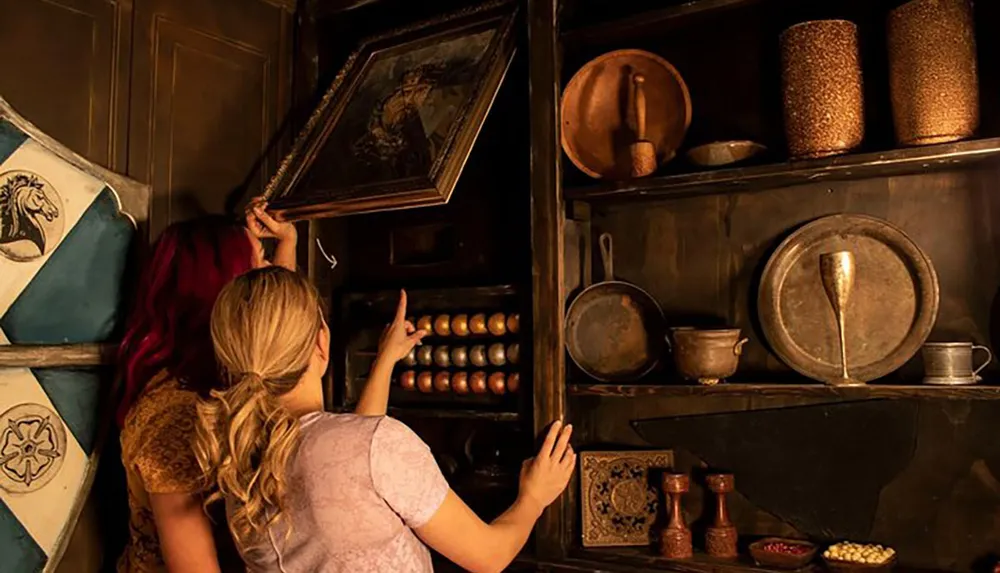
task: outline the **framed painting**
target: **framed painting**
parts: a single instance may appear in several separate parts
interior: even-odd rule
[[[517,4],[504,0],[478,6],[363,41],[339,72],[264,191],[273,211],[287,220],[294,220],[447,204],[476,138],[512,60],[517,40],[514,30]]]

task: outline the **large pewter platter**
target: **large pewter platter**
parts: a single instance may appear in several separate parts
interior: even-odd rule
[[[807,377],[830,383],[840,379],[839,341],[836,319],[820,278],[819,259],[821,254],[843,250],[853,251],[856,261],[856,278],[846,313],[846,342],[849,372],[852,378],[865,382],[883,377],[898,369],[918,351],[934,326],[939,304],[939,285],[931,261],[903,231],[884,220],[864,215],[844,214],[825,217],[806,224],[781,243],[764,268],[758,299],[758,310],[765,335],[775,353],[790,367]]]

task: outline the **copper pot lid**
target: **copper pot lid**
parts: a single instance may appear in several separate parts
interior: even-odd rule
[[[918,351],[934,326],[939,306],[939,285],[931,261],[902,230],[881,219],[864,215],[843,214],[824,217],[803,226],[781,243],[766,265],[762,276],[758,300],[758,309],[765,336],[778,357],[797,372],[814,379],[826,382],[838,379],[840,364],[837,322],[820,277],[819,255],[844,249],[853,252],[856,260],[856,276],[845,319],[848,362],[851,377],[866,382],[883,377],[898,369]]]
[[[631,167],[629,145],[636,141],[635,113],[630,90],[634,89],[632,79],[636,73],[645,77],[644,87],[646,104],[646,139],[654,144],[658,161],[661,165],[673,158],[681,145],[691,121],[692,107],[688,88],[678,71],[666,60],[655,54],[641,50],[629,49],[609,52],[587,63],[573,77],[563,93],[561,105],[562,147],[575,166],[593,178],[623,179],[628,177]]]

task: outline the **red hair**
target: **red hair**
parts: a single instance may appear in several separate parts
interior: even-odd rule
[[[140,279],[135,306],[119,350],[119,364],[122,369],[125,391],[117,410],[117,422],[121,428],[129,410],[149,381],[163,370],[185,387],[203,394],[219,386],[219,375],[210,334],[209,324],[212,308],[223,285],[252,268],[253,252],[251,243],[243,227],[225,216],[208,216],[174,224],[163,231],[153,247],[152,254]]]

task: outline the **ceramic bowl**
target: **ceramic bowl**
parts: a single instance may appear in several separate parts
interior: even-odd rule
[[[760,566],[791,570],[802,568],[814,559],[819,549],[816,545],[805,541],[772,537],[763,539],[753,543],[749,546],[749,550],[755,562]],[[804,553],[796,555],[765,550],[764,546],[775,541],[791,545],[801,545],[809,550]]]

